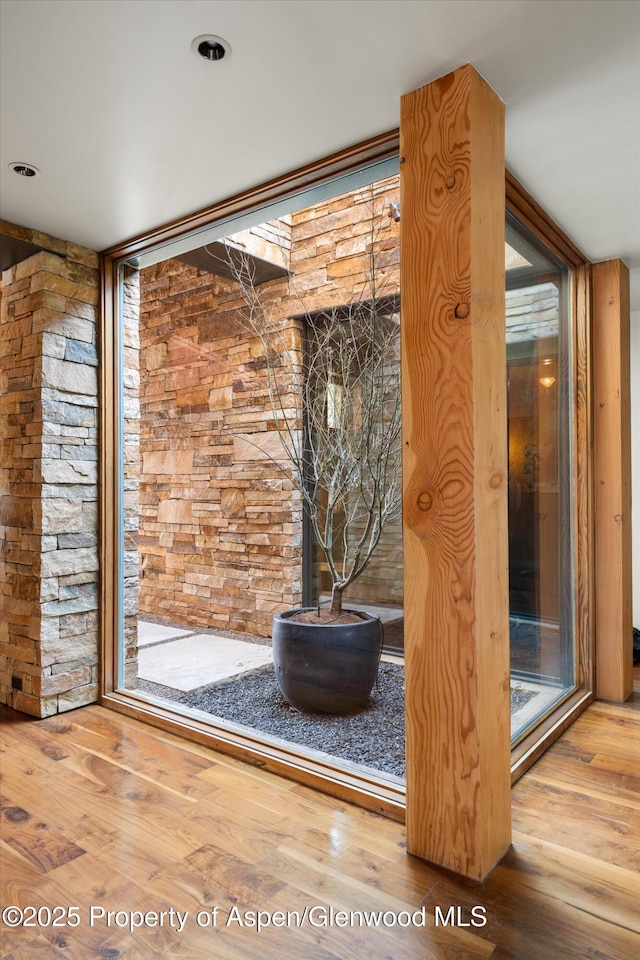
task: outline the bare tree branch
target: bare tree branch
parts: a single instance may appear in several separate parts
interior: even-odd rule
[[[301,307],[294,318],[282,320],[276,313],[276,302],[257,281],[250,255],[229,254],[228,263],[242,294],[241,323],[261,341],[264,352],[271,410],[288,463],[282,466],[303,500],[316,541],[324,553],[333,582],[332,611],[340,612],[343,590],[367,568],[386,523],[397,515],[401,506],[400,383],[398,281],[395,263],[385,271],[378,267],[379,237],[383,213],[375,210],[375,192],[371,188],[371,211],[364,278],[350,304],[313,312],[306,309],[293,275],[288,278],[289,290]],[[291,325],[302,324],[297,338],[291,337]]]

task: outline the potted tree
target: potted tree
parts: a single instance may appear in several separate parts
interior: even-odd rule
[[[234,253],[228,261],[243,294],[243,322],[262,341],[274,424],[286,455],[284,468],[301,500],[310,530],[323,555],[332,584],[330,604],[278,612],[273,619],[273,657],[279,688],[290,704],[303,711],[346,713],[365,706],[376,679],[382,644],[382,627],[378,618],[343,606],[343,592],[367,569],[386,523],[398,514],[401,503],[399,297],[395,275],[398,249],[382,251],[384,270],[378,269],[380,219],[372,206],[369,240],[365,251],[364,280],[351,303],[312,312],[304,309],[304,298],[295,295],[303,309],[285,322],[274,318],[271,304],[254,275],[251,259]],[[289,276],[288,284],[295,291],[296,276]],[[297,336],[291,337],[291,324],[297,329]]]

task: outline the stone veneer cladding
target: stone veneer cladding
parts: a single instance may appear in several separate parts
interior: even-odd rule
[[[3,273],[0,324],[0,436],[3,448],[0,469],[0,599],[2,610],[0,626],[0,700],[20,711],[43,717],[97,700],[98,690],[97,408],[98,404],[96,321],[98,297],[98,258],[96,252],[2,221],[2,233],[47,248]]]
[[[301,508],[291,484],[264,454],[284,460],[268,401],[265,361],[258,341],[247,336],[233,316],[239,301],[233,283],[173,260],[143,270],[141,311],[140,530],[140,612],[183,623],[269,635],[272,611],[300,602]],[[290,333],[294,347],[299,336],[294,328]]]
[[[260,351],[232,322],[233,295],[220,279],[171,260],[145,273],[142,368],[144,415],[161,413],[163,432],[143,424],[143,447],[149,469],[140,476],[140,297],[138,272],[127,269],[124,286],[125,526],[125,683],[135,685],[140,562],[144,568],[141,610],[191,623],[267,633],[271,610],[300,600],[301,515],[288,483],[260,463],[253,442],[268,448],[274,441]],[[34,716],[46,716],[96,700],[98,695],[97,404],[96,314],[98,298],[98,260],[96,252],[1,220],[0,232],[46,249],[3,273],[0,301],[0,701]],[[293,215],[291,260],[309,311],[347,302],[362,276],[362,255],[366,250],[366,219],[362,194],[353,198],[362,213],[348,219],[341,199]],[[355,585],[360,600],[402,602],[401,530],[399,521],[388,528],[373,563]],[[525,337],[533,312],[538,322],[557,323],[557,299],[540,289],[507,293],[507,340]],[[398,252],[389,220],[382,248],[394,259]],[[385,204],[398,198],[394,179],[380,185]],[[282,317],[299,312],[291,297],[282,296]],[[204,413],[205,428],[194,445],[188,435]]]
[[[143,613],[182,623],[269,635],[273,611],[300,604],[302,545],[301,505],[290,483],[265,455],[284,460],[268,395],[263,347],[238,324],[238,309],[244,305],[236,284],[173,259],[141,271],[140,349],[141,451],[140,500],[140,608]],[[288,319],[308,310],[326,309],[366,298],[371,220],[370,192],[367,188],[292,214],[288,251],[295,280],[277,279],[264,285],[273,304],[273,317],[283,323],[293,352],[302,348],[301,325]],[[400,519],[388,526],[374,561],[353,587],[353,596],[363,600],[402,603],[402,552]],[[392,277],[398,262],[398,226],[389,215],[389,204],[399,199],[397,176],[376,185],[377,265]],[[291,394],[286,401],[294,410],[299,400]],[[397,294],[397,280],[384,292]]]
[[[124,502],[123,506],[124,522],[123,542],[124,554],[123,614],[124,618],[124,685],[129,688],[136,685],[137,671],[139,592],[139,557],[138,544],[140,505],[139,499],[140,477],[140,338],[139,329],[140,307],[140,278],[137,269],[124,265],[123,270],[122,322],[123,336],[123,377],[124,457],[123,472]]]

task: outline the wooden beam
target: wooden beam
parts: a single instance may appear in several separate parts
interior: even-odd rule
[[[629,270],[621,260],[612,260],[593,265],[593,352],[595,499],[596,694],[598,698],[621,702],[629,698],[633,688],[632,645],[631,448],[630,419],[630,343]]]
[[[504,110],[502,102],[473,68],[468,65],[401,98],[402,324],[405,578],[405,644],[407,723],[407,836],[409,852],[474,879],[484,878],[510,845],[510,764],[505,305],[504,250],[505,211]]]

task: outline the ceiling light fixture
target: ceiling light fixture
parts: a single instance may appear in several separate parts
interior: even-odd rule
[[[204,59],[211,62],[216,62],[229,57],[231,53],[231,48],[228,42],[219,36],[213,35],[200,35],[193,40],[191,46],[193,52]]]
[[[21,162],[13,162],[9,164],[11,170],[20,176],[30,178],[35,176],[40,173],[39,169],[33,165]]]
[[[539,378],[539,383],[544,387],[548,389],[556,382],[556,378],[551,375],[545,375]],[[552,358],[547,357],[542,360],[542,367],[548,367],[552,366],[554,362]]]

